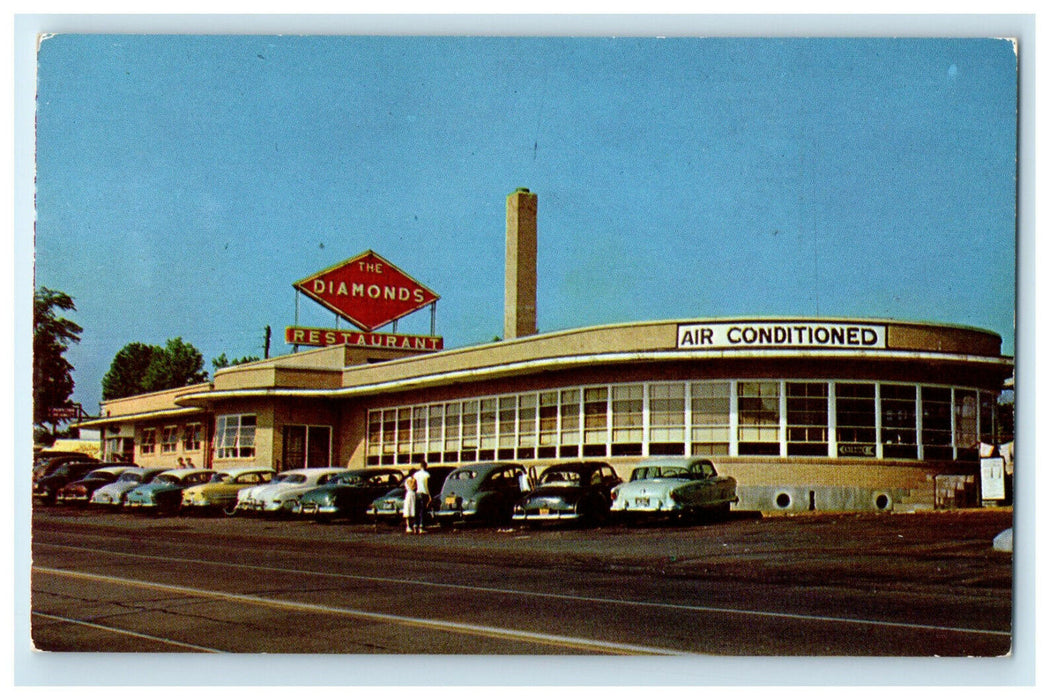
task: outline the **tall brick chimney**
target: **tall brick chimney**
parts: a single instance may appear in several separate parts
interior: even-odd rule
[[[537,196],[525,188],[518,188],[507,197],[506,214],[506,257],[505,280],[504,337],[510,339],[536,334],[537,244]]]

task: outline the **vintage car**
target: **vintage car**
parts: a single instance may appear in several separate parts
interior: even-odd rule
[[[98,467],[106,466],[100,460],[85,454],[70,452],[51,452],[40,455],[35,459],[33,467],[33,478],[34,482],[53,473],[63,465],[71,463],[96,463]]]
[[[607,518],[611,503],[611,490],[623,481],[608,463],[592,461],[553,465],[547,468],[541,473],[535,487],[514,506],[512,522],[532,525],[547,522],[565,522],[592,525],[597,525]]]
[[[372,502],[366,512],[369,519],[376,523],[386,522],[396,524],[401,522],[405,495],[405,488],[401,485],[390,490]],[[449,467],[429,467],[428,471],[430,475],[429,488],[431,500],[436,500],[440,493],[446,478],[455,468]]]
[[[166,467],[151,467],[147,468],[135,468],[124,471],[114,482],[105,485],[94,491],[89,501],[91,505],[111,507],[121,507],[128,492],[140,485],[148,483],[158,475],[166,471]]]
[[[238,492],[235,512],[244,513],[290,514],[298,503],[298,498],[304,493],[323,484],[329,479],[346,470],[335,467],[331,468],[315,468],[291,470],[281,473],[269,483],[244,489]]]
[[[720,476],[710,460],[701,458],[657,457],[645,460],[634,467],[629,482],[613,488],[611,511],[615,516],[664,515],[671,517],[687,516],[692,517],[711,512],[729,511],[731,504],[737,502],[735,478],[727,476]]]
[[[339,518],[362,520],[369,505],[374,499],[400,485],[407,474],[396,468],[373,468],[365,469],[347,470],[335,476],[324,484],[301,494],[298,503],[294,508],[295,513],[321,521],[327,521]]]
[[[125,505],[128,509],[158,513],[174,513],[180,510],[183,491],[189,487],[208,482],[214,473],[211,469],[171,469],[157,475],[151,482],[134,487],[125,497]]]
[[[82,505],[87,504],[95,491],[100,488],[117,480],[124,471],[138,468],[133,465],[122,465],[118,466],[109,466],[92,470],[81,479],[67,484],[60,488],[56,496],[56,502],[71,505]]]
[[[83,478],[91,471],[108,466],[127,466],[134,467],[134,464],[104,463],[94,461],[82,461],[64,462],[48,474],[34,481],[33,488],[33,496],[46,504],[51,504],[55,502],[58,490],[67,484]]]
[[[530,488],[527,468],[516,463],[486,462],[467,465],[452,471],[445,480],[439,496],[432,506],[431,515],[441,526],[465,522],[482,522],[490,525],[501,526],[509,523],[513,512],[513,506]]]
[[[181,501],[182,512],[187,513],[221,511],[228,515],[234,515],[238,491],[254,486],[270,482],[275,474],[275,470],[265,466],[247,466],[234,468],[216,470],[210,480],[206,483],[184,489]]]

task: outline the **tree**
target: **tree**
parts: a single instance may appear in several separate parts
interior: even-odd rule
[[[187,386],[205,381],[209,375],[203,370],[203,356],[194,346],[178,337],[167,341],[164,348],[137,342],[129,343],[116,354],[110,368],[103,379],[103,400],[110,400],[138,394]]]
[[[115,399],[147,392],[145,380],[148,370],[157,355],[164,351],[159,347],[138,342],[134,342],[126,345],[116,354],[109,369],[102,379],[102,400]]]
[[[148,391],[157,391],[200,383],[207,380],[209,374],[203,370],[203,356],[194,346],[177,337],[168,340],[161,354],[155,356],[145,374],[145,384]]]
[[[41,287],[34,294],[33,330],[33,356],[34,424],[51,423],[53,432],[58,422],[51,417],[51,409],[71,406],[70,397],[73,393],[74,383],[72,376],[73,367],[63,355],[72,343],[78,343],[83,329],[76,323],[57,315],[57,311],[76,311],[73,299],[63,292]]]
[[[260,361],[260,358],[256,356],[247,356],[237,359],[229,360],[226,355],[226,353],[223,353],[211,361],[215,371],[224,368],[252,362]]]

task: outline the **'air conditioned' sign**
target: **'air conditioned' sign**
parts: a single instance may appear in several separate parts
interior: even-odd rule
[[[882,325],[813,322],[734,322],[730,323],[710,323],[679,325],[677,347],[681,349],[803,348],[882,349],[887,347],[887,327]]]
[[[366,331],[371,331],[431,304],[439,299],[439,295],[419,283],[394,265],[372,251],[368,250],[360,255],[294,283],[294,287],[309,297]]]

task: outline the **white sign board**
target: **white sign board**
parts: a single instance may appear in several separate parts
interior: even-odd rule
[[[747,322],[686,324],[678,327],[677,349],[731,349],[754,348],[806,348],[883,349],[887,347],[887,327],[883,325],[815,322]]]
[[[992,500],[1004,500],[1006,496],[1005,491],[1005,479],[1004,460],[1000,457],[997,458],[985,458],[980,460],[981,466],[981,499],[985,501]]]

